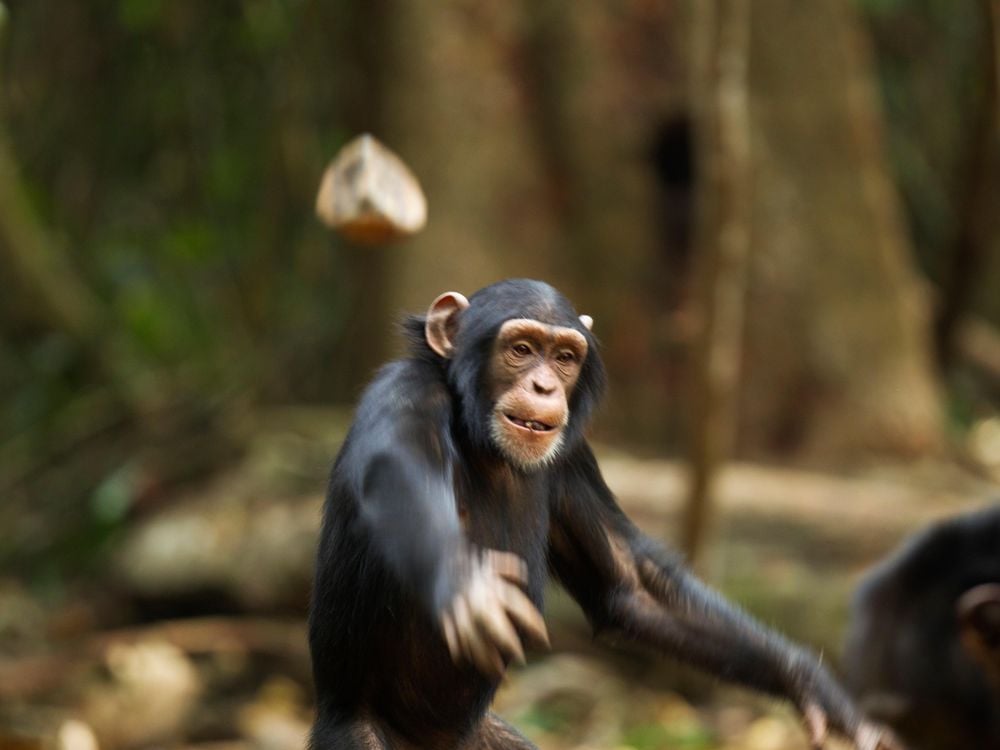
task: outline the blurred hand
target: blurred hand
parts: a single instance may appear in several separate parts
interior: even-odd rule
[[[456,663],[471,663],[486,676],[501,678],[509,658],[524,663],[525,655],[518,628],[535,640],[548,646],[548,634],[541,614],[522,589],[528,582],[527,566],[521,558],[514,554],[492,550],[471,553],[464,570],[463,578],[453,599],[438,616],[450,654]]]
[[[858,727],[852,739],[856,750],[906,750],[904,745],[899,741],[889,729],[864,720]],[[816,703],[808,703],[803,711],[803,718],[809,738],[811,749],[816,750],[823,750],[830,732],[826,713]]]

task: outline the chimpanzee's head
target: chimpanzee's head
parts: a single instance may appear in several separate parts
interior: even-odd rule
[[[498,282],[475,293],[468,299],[456,292],[447,292],[435,299],[423,321],[426,345],[445,361],[450,387],[460,401],[463,424],[471,440],[480,447],[491,446],[520,469],[535,469],[553,461],[561,452],[578,440],[604,388],[605,376],[589,316],[579,316],[568,300],[551,286],[539,281],[517,279]]]

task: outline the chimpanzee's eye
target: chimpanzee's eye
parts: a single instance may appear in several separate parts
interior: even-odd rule
[[[574,351],[568,350],[562,350],[557,354],[556,359],[560,364],[571,364],[577,361],[577,357]]]
[[[517,357],[526,357],[532,354],[532,350],[530,346],[522,341],[511,345],[511,350]]]

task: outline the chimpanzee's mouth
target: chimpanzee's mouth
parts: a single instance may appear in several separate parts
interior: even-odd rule
[[[533,432],[549,432],[553,430],[554,426],[535,420],[524,420],[509,414],[504,414],[505,418],[512,423],[520,428],[529,430]]]

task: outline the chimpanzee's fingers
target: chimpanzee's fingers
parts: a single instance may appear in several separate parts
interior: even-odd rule
[[[463,595],[457,596],[453,606],[457,633],[463,656],[480,671],[489,676],[501,676],[504,669],[503,659],[481,624],[483,611],[489,611],[491,598],[486,583],[473,584]],[[500,609],[499,603],[494,596],[492,608]]]
[[[506,614],[504,593],[506,589],[520,590],[495,575],[487,574],[473,577],[466,590],[469,606],[474,620],[485,642],[493,649],[498,647],[500,651],[523,662],[524,656],[519,637]]]
[[[472,662],[473,649],[471,642],[477,637],[476,628],[469,607],[464,596],[458,595],[452,603],[452,615],[458,650],[464,660]]]
[[[888,730],[868,722],[863,722],[856,731],[854,741],[857,750],[903,750],[902,746]]]
[[[866,723],[862,723],[859,727],[855,734],[854,740],[857,750],[878,750],[880,743],[880,733],[872,726]]]
[[[825,744],[828,734],[828,724],[825,712],[816,703],[808,703],[803,710],[803,718],[809,738],[810,745],[813,750],[822,750]]]
[[[512,620],[532,638],[539,643],[550,646],[549,638],[543,617],[530,599],[518,588],[507,584],[503,591],[503,604]]]
[[[511,582],[524,587],[528,582],[528,570],[525,561],[519,556],[513,553],[498,551],[499,550],[487,549],[484,554],[486,561],[498,575]]]
[[[482,630],[477,629],[469,640],[471,663],[482,673],[487,676],[499,678],[504,674],[505,665],[501,654]]]
[[[494,645],[498,647],[506,655],[515,659],[521,664],[525,664],[525,656],[519,636],[510,621],[507,614],[499,599],[489,609],[477,612],[479,623],[487,632]]]
[[[441,615],[441,626],[449,653],[453,661],[457,662],[461,660],[461,649],[454,619],[450,613],[446,612]]]
[[[878,750],[906,750],[906,748],[900,740],[890,731],[883,729],[879,738],[877,746]]]

